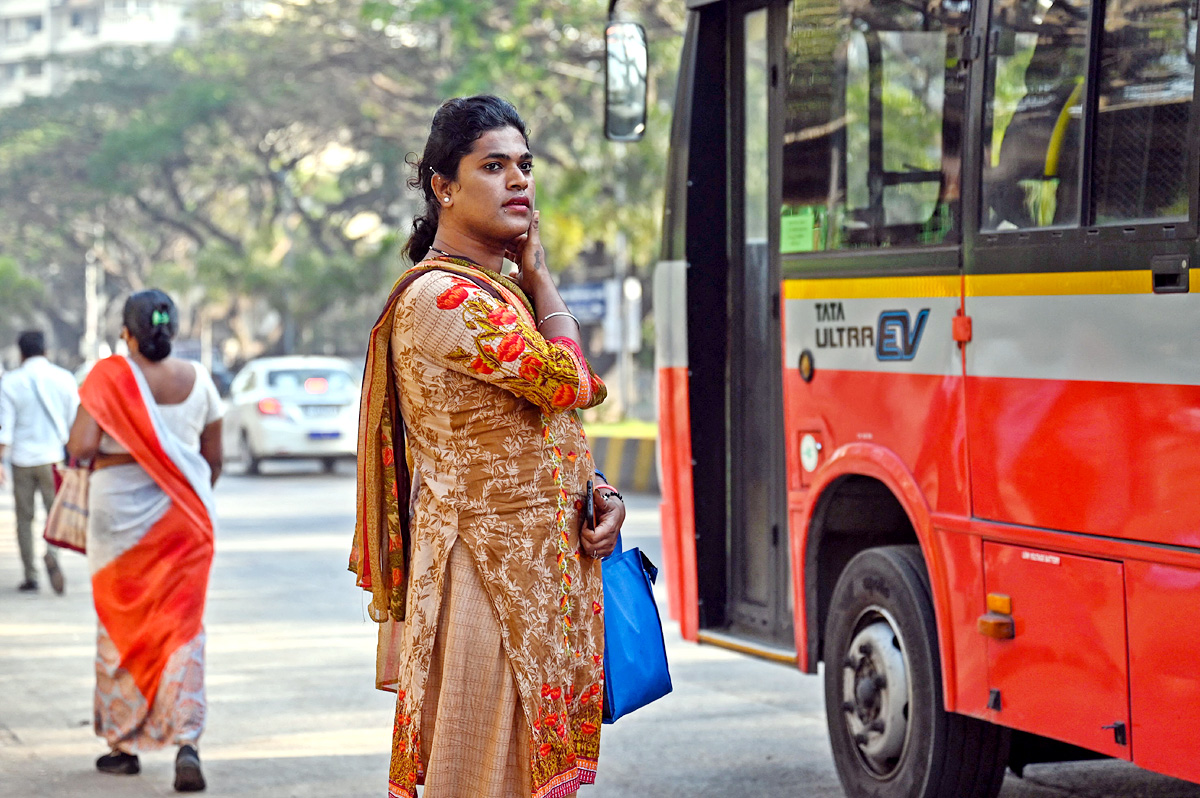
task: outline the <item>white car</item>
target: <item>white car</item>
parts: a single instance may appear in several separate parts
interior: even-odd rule
[[[224,446],[227,458],[242,463],[249,474],[257,474],[261,461],[280,459],[320,459],[326,471],[333,471],[339,459],[351,459],[356,457],[361,376],[350,361],[341,358],[312,356],[261,357],[247,363],[232,381],[228,407],[223,426]]]

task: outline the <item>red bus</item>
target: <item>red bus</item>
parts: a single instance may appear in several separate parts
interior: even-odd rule
[[[1197,247],[1196,0],[691,0],[673,126],[662,250],[655,281],[664,539],[671,611],[687,639],[740,649],[823,674],[831,747],[848,796],[994,797],[1006,770],[1035,762],[1110,756],[1179,778],[1200,782],[1200,746],[1186,729],[1200,704],[1200,599],[1200,287],[1188,278]]]

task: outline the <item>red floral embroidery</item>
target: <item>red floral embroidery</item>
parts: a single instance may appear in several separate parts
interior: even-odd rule
[[[538,752],[540,757],[544,758],[548,756],[553,750],[553,746],[548,743],[544,743],[539,747]]]
[[[592,607],[594,615],[599,615],[602,611],[602,607],[599,602],[593,600]]]
[[[595,733],[596,729],[595,725],[589,722],[585,722],[580,725],[580,730],[585,734],[591,735]]]
[[[550,698],[555,700],[559,699],[562,693],[561,689],[558,687],[553,687],[550,692]]]
[[[552,687],[548,684],[543,684],[541,690],[541,694],[543,698],[549,698],[551,691]]]
[[[525,341],[520,334],[513,332],[505,336],[500,342],[497,348],[497,355],[502,362],[511,362],[516,360],[525,349],[526,345]]]
[[[565,408],[570,406],[575,402],[576,396],[576,390],[571,386],[563,384],[558,387],[553,396],[552,402],[555,407]]]
[[[437,307],[444,310],[450,310],[458,307],[468,298],[468,290],[461,284],[455,284],[450,288],[443,292],[436,300]]]
[[[394,449],[391,447],[386,447],[383,449],[382,456],[383,462],[385,466],[391,466],[394,462]]]
[[[398,483],[393,481],[391,484],[391,494],[394,499],[398,499]]]
[[[521,362],[518,374],[523,379],[530,382],[534,381],[541,375],[541,371],[544,365],[540,359],[531,355],[525,357]]]
[[[516,314],[509,308],[505,306],[499,306],[492,310],[487,316],[488,320],[498,326],[505,326],[513,324],[518,318]]]
[[[476,357],[474,361],[471,363],[470,368],[477,373],[484,375],[492,374],[495,371],[483,361],[482,358]]]

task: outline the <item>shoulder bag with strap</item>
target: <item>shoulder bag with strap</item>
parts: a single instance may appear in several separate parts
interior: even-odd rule
[[[36,375],[31,373],[30,376],[30,384],[37,400],[43,411],[50,420],[59,438],[61,443],[65,445],[69,437],[69,433],[63,420],[56,414],[51,409],[42,392]]]

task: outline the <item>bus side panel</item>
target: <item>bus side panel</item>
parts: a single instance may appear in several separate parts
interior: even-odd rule
[[[698,600],[695,537],[693,513],[688,381],[686,367],[659,368],[659,443],[663,477],[661,507],[664,567],[667,583],[670,617],[680,622],[683,638],[695,641],[698,627]]]
[[[987,639],[989,688],[997,690],[997,708],[989,719],[1009,727],[1049,737],[1118,758],[1131,759],[1131,744],[1139,745],[1137,734],[1128,734],[1129,710],[1127,637],[1123,563],[1116,561],[990,541],[984,543],[985,586],[988,593],[1009,596],[1014,635],[1009,639]]]
[[[1200,480],[1200,447],[1196,447],[1200,386],[1038,379],[969,377],[968,382],[968,416],[977,422],[970,443],[977,474],[973,484],[977,516],[1034,527],[1072,531],[1166,544],[1200,546],[1200,503],[1191,499]]]
[[[836,456],[837,449],[849,443],[867,442],[893,452],[907,467],[932,511],[967,516],[964,435],[960,409],[961,377],[918,374],[881,374],[877,372],[819,371],[811,383],[803,383],[795,369],[789,369],[784,378],[787,434],[795,440],[789,440],[789,484],[800,483],[804,469],[799,460],[799,440],[811,432],[827,430],[828,440],[824,442],[818,471],[828,462],[824,455]],[[802,499],[806,489],[788,492]]]
[[[1200,706],[1200,678],[1196,669],[1200,658],[1200,640],[1195,633],[1200,627],[1200,569],[1126,560],[1125,566],[1128,621],[1133,759],[1136,764],[1155,771],[1200,783],[1200,758],[1196,757],[1194,732],[1196,708]]]
[[[654,278],[654,290],[657,326],[656,357],[659,391],[659,446],[662,499],[661,509],[664,565],[667,581],[670,616],[680,621],[684,639],[694,640],[698,626],[698,600],[694,514],[690,400],[687,341],[687,265],[685,261],[663,261],[657,265]]]
[[[1200,298],[1193,294],[1153,294],[1150,270],[968,276],[966,308],[973,321],[974,338],[967,348],[967,412],[972,460],[971,480],[975,517],[1006,523],[1180,546],[1200,546],[1200,504],[1191,498],[1200,482],[1200,415],[1200,339],[1194,334],[1200,315]]]
[[[951,691],[945,697],[946,709],[988,720],[988,668],[986,639],[977,630],[977,620],[986,610],[983,571],[983,546],[980,536],[945,529],[935,518],[935,544],[943,554],[946,579],[946,603],[937,607],[938,613],[948,616],[945,625],[951,630],[954,668]]]

